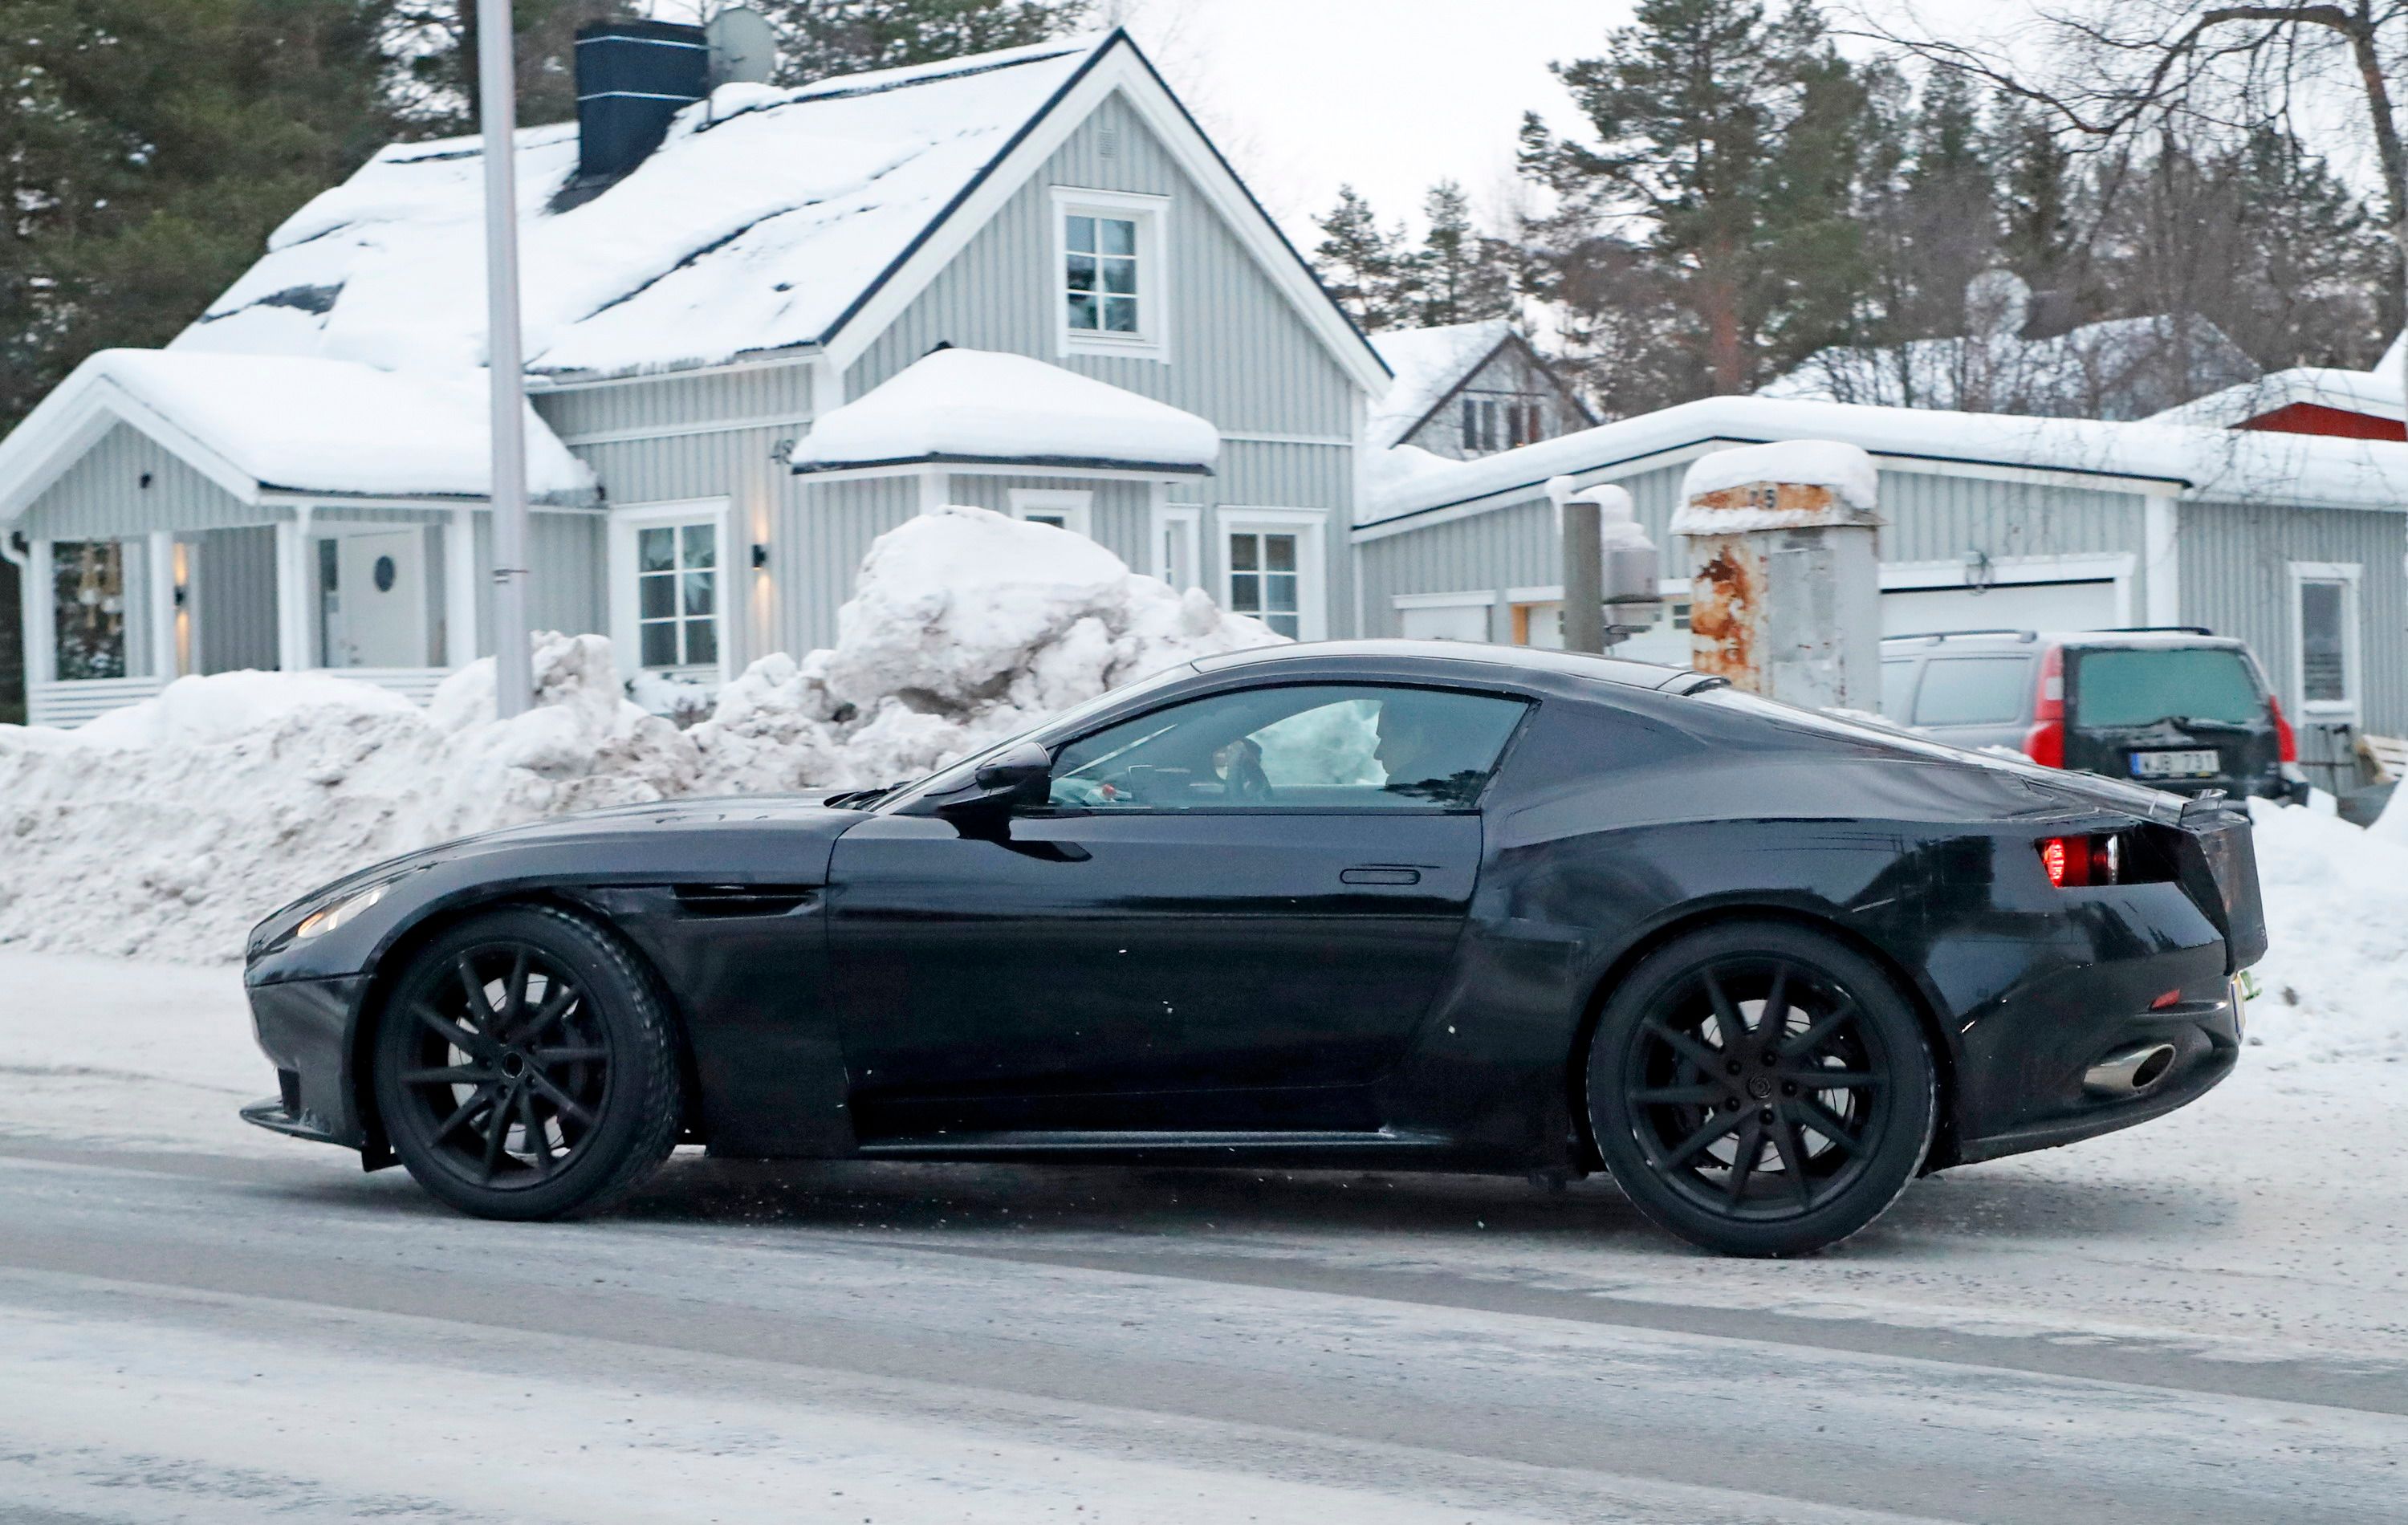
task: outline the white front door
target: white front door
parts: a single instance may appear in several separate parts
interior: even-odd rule
[[[327,604],[324,663],[331,668],[421,668],[429,665],[425,533],[415,526],[407,529],[348,534],[336,538],[335,580]]]

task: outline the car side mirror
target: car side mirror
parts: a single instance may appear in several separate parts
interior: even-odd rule
[[[1049,798],[1052,759],[1046,748],[1032,741],[1024,741],[1011,745],[975,770],[972,788],[943,800],[939,809],[945,813],[1010,812],[1042,807]]]

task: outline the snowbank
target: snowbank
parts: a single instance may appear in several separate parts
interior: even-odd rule
[[[537,708],[498,721],[490,658],[451,676],[423,709],[379,688],[323,673],[232,673],[178,681],[157,698],[73,731],[0,726],[0,945],[182,959],[235,957],[247,928],[265,912],[345,871],[434,842],[564,812],[690,795],[838,787],[908,779],[1115,685],[1184,660],[1278,640],[1264,626],[1129,569],[1086,539],[976,509],[948,509],[908,522],[873,544],[833,650],[762,658],[724,689],[710,718],[685,731],[624,699],[607,640],[546,634],[536,638]]]
[[[2395,805],[2369,830],[2318,812],[2252,800],[2259,870],[2270,933],[2270,954],[2255,970],[2260,993],[2250,1009],[2251,1033],[2277,1062],[2332,1058],[2408,1060],[2408,812]]]

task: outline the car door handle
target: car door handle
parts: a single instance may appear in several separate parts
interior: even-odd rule
[[[1342,884],[1355,885],[1412,885],[1420,883],[1421,871],[1415,868],[1394,866],[1364,866],[1343,870],[1340,876]]]

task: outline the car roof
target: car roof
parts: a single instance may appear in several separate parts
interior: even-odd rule
[[[1469,663],[1512,669],[1529,673],[1570,676],[1646,690],[1661,689],[1678,680],[1700,677],[1691,669],[1574,652],[1455,640],[1378,639],[1285,643],[1258,647],[1199,659],[1193,665],[1198,672],[1220,672],[1237,669],[1303,663],[1342,668],[1353,660],[1391,671],[1399,667],[1427,667],[1434,676],[1452,671],[1460,678],[1460,665]]]
[[[1921,650],[1996,650],[2001,648],[2036,650],[2052,645],[2078,648],[2186,649],[2191,648],[2244,649],[2244,640],[2183,628],[2135,628],[2078,631],[1994,630],[1923,632],[1884,636],[1884,647],[1912,643]]]

